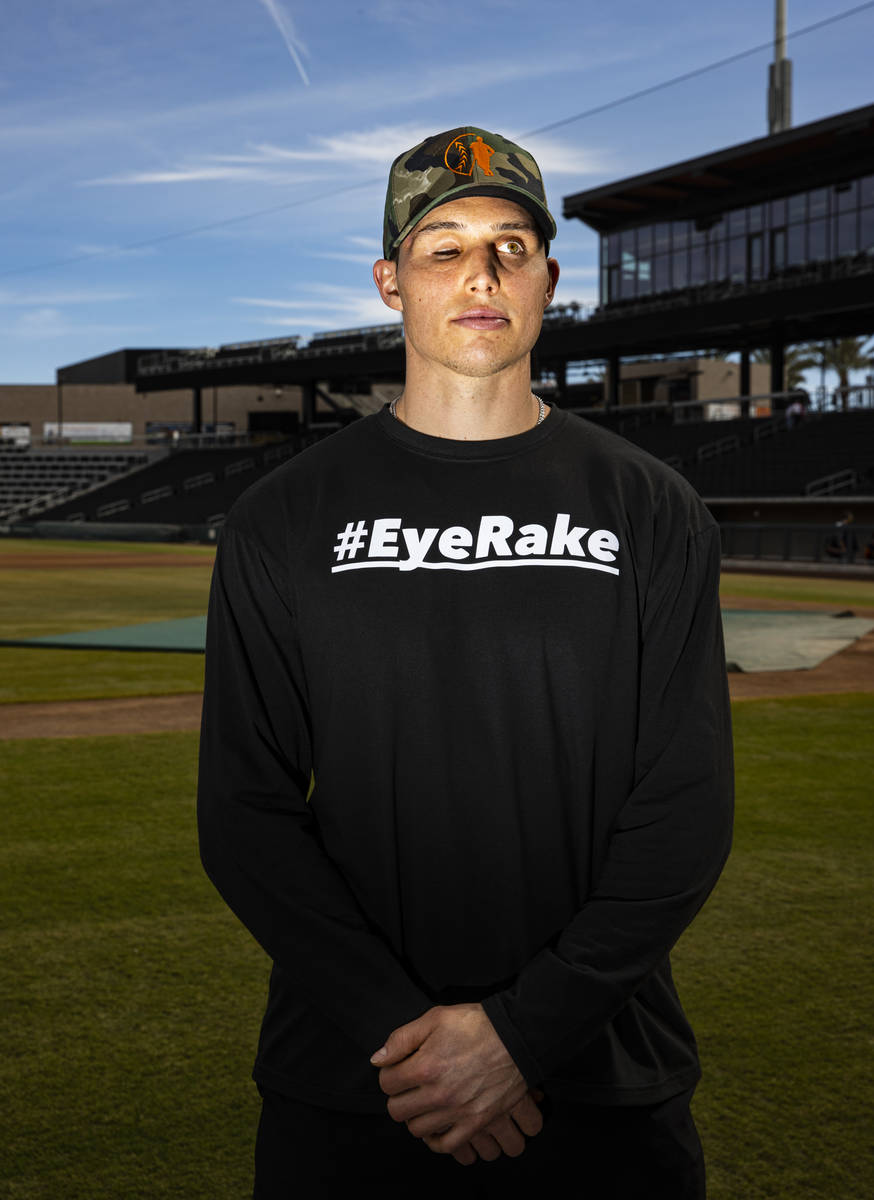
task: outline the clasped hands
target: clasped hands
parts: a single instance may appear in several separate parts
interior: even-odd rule
[[[480,1003],[433,1007],[416,1020],[394,1030],[383,1047],[372,1056],[371,1063],[379,1068],[379,1084],[388,1098],[388,1112],[395,1121],[404,1122],[413,1136],[419,1137],[435,1152],[452,1154],[457,1161],[468,1166],[478,1157],[492,1161],[503,1153],[515,1158],[525,1150],[525,1136],[535,1136],[542,1127],[542,1117],[536,1101],[543,1096],[529,1088]]]

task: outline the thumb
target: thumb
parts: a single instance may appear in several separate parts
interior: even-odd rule
[[[394,1030],[389,1036],[384,1045],[371,1056],[370,1063],[375,1066],[383,1067],[397,1064],[415,1052],[425,1039],[432,1024],[427,1020],[428,1014],[415,1020]]]

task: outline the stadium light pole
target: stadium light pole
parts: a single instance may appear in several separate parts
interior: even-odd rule
[[[769,67],[768,111],[769,135],[791,128],[791,103],[792,61],[786,57],[786,0],[775,0],[775,40],[774,61]]]

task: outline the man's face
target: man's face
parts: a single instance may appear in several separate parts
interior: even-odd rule
[[[559,273],[556,261],[545,257],[539,232],[530,214],[521,206],[501,198],[474,196],[448,202],[427,213],[400,246],[397,263],[380,260],[374,267],[374,277],[385,304],[403,313],[408,361],[412,355],[421,361],[416,365],[478,378],[497,374],[528,355],[539,334],[544,309],[552,298]]]

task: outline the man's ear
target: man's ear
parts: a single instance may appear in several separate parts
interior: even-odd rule
[[[385,259],[380,259],[374,264],[373,271],[374,282],[384,303],[390,308],[396,311],[403,311],[403,306],[397,283],[397,262]]]
[[[552,258],[547,258],[547,267],[549,278],[549,282],[546,294],[544,308],[546,308],[553,300],[560,273],[559,265],[556,259]]]

